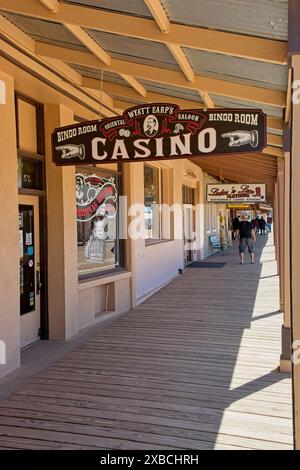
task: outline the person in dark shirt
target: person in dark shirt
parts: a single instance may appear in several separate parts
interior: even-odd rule
[[[238,234],[239,226],[240,221],[238,217],[236,217],[233,219],[232,226],[232,236],[233,240],[236,240]]]
[[[260,234],[262,235],[266,233],[266,222],[262,215],[261,218],[259,220],[259,224]]]
[[[248,221],[248,217],[246,215],[242,215],[242,220],[239,225],[239,237],[240,241],[239,246],[240,264],[244,264],[244,253],[247,247],[250,255],[252,265],[254,262],[254,248],[253,243],[256,242],[256,238],[255,231],[251,222]]]

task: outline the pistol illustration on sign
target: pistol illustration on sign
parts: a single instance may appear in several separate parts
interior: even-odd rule
[[[239,130],[235,131],[222,134],[223,139],[224,138],[228,137],[230,139],[229,143],[229,147],[238,147],[244,145],[250,144],[254,148],[258,146],[259,142],[258,131],[256,130],[250,131]]]
[[[68,145],[63,145],[55,147],[55,150],[61,151],[62,152],[61,157],[63,159],[77,158],[77,156],[80,160],[84,160],[85,156],[85,145],[81,144],[77,145],[73,144],[66,144]]]

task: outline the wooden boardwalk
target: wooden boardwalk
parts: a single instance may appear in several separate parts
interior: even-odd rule
[[[0,448],[41,449],[277,449],[292,449],[291,390],[290,376],[276,372],[280,353],[280,334],[282,319],[278,309],[278,278],[275,270],[274,247],[261,236],[256,248],[260,259],[255,265],[247,264],[240,267],[235,246],[223,257],[217,255],[207,261],[226,262],[224,268],[204,269],[187,268],[182,275],[138,307],[18,389],[5,400],[0,401]]]

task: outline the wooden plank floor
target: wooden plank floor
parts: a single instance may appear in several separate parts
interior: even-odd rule
[[[259,259],[255,265],[239,265],[235,245],[224,257],[214,256],[209,261],[223,261],[227,264],[222,269],[186,269],[182,275],[138,307],[18,389],[5,400],[0,401],[0,447],[26,449],[283,449],[292,449],[291,394],[290,376],[276,372],[280,353],[280,332],[282,321],[278,308],[278,278],[275,271],[274,248],[266,237],[260,237],[256,249]]]

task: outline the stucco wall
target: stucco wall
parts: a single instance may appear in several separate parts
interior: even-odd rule
[[[14,84],[12,78],[0,72],[0,81],[2,92],[2,99],[0,105],[0,120],[1,124],[0,141],[0,198],[1,202],[0,243],[0,355],[0,377],[18,367],[20,359],[20,332],[19,267],[18,208],[17,165],[14,96]]]

